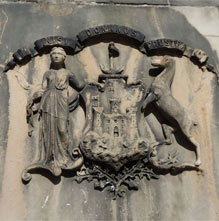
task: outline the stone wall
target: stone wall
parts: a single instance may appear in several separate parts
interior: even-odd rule
[[[147,41],[164,38],[180,40],[193,49],[197,48],[206,52],[212,65],[219,70],[219,19],[218,1],[214,0],[191,1],[165,0],[152,1],[148,0],[94,1],[24,1],[7,0],[0,2],[0,65],[1,71],[0,104],[0,214],[1,220],[219,220],[219,194],[219,135],[218,113],[219,103],[218,97],[219,91],[216,75],[207,69],[202,69],[185,57],[176,57],[177,65],[177,71],[172,86],[173,96],[190,112],[195,116],[198,122],[197,131],[193,133],[201,145],[201,156],[203,173],[195,171],[185,171],[177,175],[166,174],[161,176],[159,180],[153,179],[149,181],[145,179],[139,180],[139,191],[127,191],[123,197],[113,200],[112,195],[107,191],[98,191],[93,189],[93,184],[86,181],[79,184],[74,181],[72,176],[63,174],[59,180],[46,172],[34,174],[31,183],[23,184],[21,180],[21,172],[33,160],[38,144],[38,135],[36,130],[32,138],[28,137],[28,126],[26,122],[26,107],[28,100],[33,92],[25,88],[25,83],[36,85],[41,83],[43,74],[49,67],[50,63],[49,54],[40,55],[25,64],[17,65],[12,69],[3,72],[6,63],[12,59],[12,54],[20,48],[32,48],[36,40],[51,36],[62,36],[68,38],[73,38],[81,31],[88,28],[106,24],[115,24],[125,26],[140,31],[144,34]],[[93,44],[74,56],[67,55],[66,68],[90,82],[96,81],[100,72],[99,64],[107,64],[107,42],[102,41],[97,44]],[[151,67],[150,58],[144,55],[131,45],[124,44],[121,40],[114,39],[122,54],[117,64],[125,67],[125,71],[130,79],[140,79],[148,86],[153,80],[153,76],[146,77]],[[195,157],[194,151],[190,148],[186,148],[179,133],[176,133],[173,146],[163,146],[163,151],[176,149],[184,160],[193,161]],[[145,123],[151,126],[151,130],[155,135],[155,139],[162,139],[163,135],[161,128],[154,115],[145,116]],[[75,112],[75,130],[81,130],[83,118],[82,108]]]

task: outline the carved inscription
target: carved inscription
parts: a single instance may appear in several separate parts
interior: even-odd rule
[[[74,39],[66,38],[59,36],[52,36],[50,37],[44,38],[36,41],[34,44],[37,51],[41,51],[48,47],[61,46],[65,48],[69,48],[73,50],[74,51],[76,47],[76,41]]]
[[[183,53],[186,49],[186,45],[182,42],[177,40],[165,39],[157,39],[159,40],[155,40],[147,42],[145,44],[146,49],[148,52],[152,50],[159,49],[175,49],[181,51]]]
[[[38,40],[34,43],[36,47],[25,49],[26,48],[18,49],[13,55],[14,60],[11,60],[5,65],[4,72],[14,68],[17,64],[21,65],[37,55],[41,54],[55,46],[60,46],[66,49],[67,53],[72,55],[77,52],[81,51],[85,47],[88,42],[94,38],[102,40],[100,39],[104,36],[111,35],[116,35],[125,38],[133,39],[135,43],[137,48],[143,53],[147,53],[149,55],[152,51],[159,50],[171,50],[180,55],[188,57],[192,60],[195,56],[196,59],[197,57],[198,65],[206,67],[210,71],[216,75],[218,81],[219,83],[219,74],[217,69],[213,65],[206,61],[207,55],[202,50],[198,49],[193,49],[189,47],[184,43],[178,40],[166,39],[160,39],[149,41],[145,41],[145,35],[138,31],[124,26],[117,25],[111,24],[106,25],[98,26],[81,31],[75,38],[65,38],[61,36],[53,36],[45,38]],[[200,50],[202,52],[200,55]],[[199,53],[196,52],[199,51]]]
[[[105,25],[101,26],[96,26],[98,27],[88,29],[83,31],[78,34],[78,38],[81,44],[85,42],[92,37],[93,37],[105,34],[117,34],[132,38],[136,40],[139,44],[143,43],[145,36],[140,32],[129,28],[124,26],[114,25]]]

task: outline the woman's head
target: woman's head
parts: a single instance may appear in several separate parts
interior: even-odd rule
[[[53,47],[51,50],[50,55],[52,63],[59,64],[63,64],[65,60],[66,56],[66,54],[65,50],[61,47]]]

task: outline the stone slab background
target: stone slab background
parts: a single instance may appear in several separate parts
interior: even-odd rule
[[[114,200],[107,191],[101,192],[94,190],[92,183],[76,184],[70,177],[62,177],[60,181],[52,182],[43,175],[33,175],[33,180],[25,186],[21,181],[21,171],[29,164],[34,153],[36,144],[28,138],[25,117],[25,107],[29,93],[22,88],[15,77],[16,73],[23,73],[31,84],[40,81],[40,76],[49,66],[49,59],[46,55],[35,59],[27,65],[8,72],[1,77],[0,96],[0,214],[1,220],[219,220],[219,138],[218,134],[219,130],[219,102],[218,98],[219,90],[215,76],[209,72],[203,72],[186,59],[178,62],[178,71],[173,86],[173,94],[182,104],[196,114],[200,124],[197,136],[200,138],[201,147],[203,175],[188,171],[176,176],[166,175],[157,180],[147,181],[142,179],[138,191],[127,192],[125,197]],[[60,1],[56,5],[54,0],[49,2],[37,1],[6,1],[0,2],[0,66],[2,70],[7,59],[19,48],[33,46],[34,41],[47,36],[60,35],[64,37],[73,37],[82,30],[99,25],[108,24],[114,24],[123,25],[140,31],[145,34],[147,40],[152,40],[160,38],[168,38],[180,40],[193,48],[200,48],[208,54],[212,63],[218,67],[219,41],[219,13],[217,1],[147,1],[139,0],[134,2],[122,1],[95,1]],[[97,66],[91,64],[104,61],[104,57],[100,53],[97,45],[92,48],[88,49],[74,58],[68,57],[68,68],[77,73],[97,73]],[[149,60],[141,67],[135,64],[143,57],[130,48],[126,48],[127,52],[123,62],[131,61],[128,71],[132,75],[135,66],[137,71],[148,71]],[[189,152],[185,156],[194,157],[194,152]],[[188,102],[189,93],[192,97],[192,102]],[[83,67],[84,72],[78,67]]]
[[[117,4],[123,4],[140,5],[144,5],[142,4],[149,5],[158,5],[177,6],[219,6],[219,2],[216,0],[134,0],[136,1],[130,0],[2,0],[2,2],[7,2],[5,3],[12,2],[24,2],[41,3],[45,2],[54,3],[69,3],[69,2],[78,4],[81,3],[83,4],[88,3],[98,3]]]

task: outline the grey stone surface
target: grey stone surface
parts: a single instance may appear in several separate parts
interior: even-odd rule
[[[177,176],[167,175],[163,176],[158,180],[142,180],[138,192],[128,192],[125,196],[114,201],[107,191],[100,192],[93,189],[93,184],[85,182],[78,184],[65,174],[61,179],[56,179],[47,174],[33,176],[32,182],[26,185],[22,184],[20,177],[21,172],[31,161],[37,148],[37,133],[33,139],[28,138],[25,111],[27,100],[30,94],[19,85],[15,75],[20,73],[24,75],[29,83],[40,83],[42,74],[49,68],[49,57],[45,55],[36,58],[26,65],[7,72],[2,78],[0,88],[0,186],[0,212],[1,220],[218,220],[219,196],[219,165],[218,161],[219,151],[218,147],[219,141],[218,110],[219,106],[218,95],[219,91],[214,75],[209,72],[203,72],[185,58],[178,61],[178,72],[173,87],[173,94],[181,103],[195,111],[201,124],[199,134],[201,145],[201,153],[204,175],[200,175],[193,171],[188,171]],[[189,21],[182,13],[174,8],[162,7],[142,7],[103,5],[72,5],[24,4],[0,4],[1,26],[0,63],[2,67],[7,59],[19,48],[33,46],[33,42],[44,37],[58,35],[71,38],[81,31],[87,28],[105,24],[113,24],[124,25],[140,31],[145,34],[147,40],[152,40],[160,38],[168,38],[181,40],[193,48],[200,48],[208,54],[211,63],[218,64],[218,47],[213,47],[209,42]],[[93,63],[106,63],[105,44],[95,45],[74,57],[68,56],[66,64],[67,68],[77,74],[82,74],[83,78],[95,79],[99,73],[99,69]],[[130,62],[129,73],[143,79],[148,85],[152,81],[151,77],[145,79],[144,73],[150,69],[150,60],[127,46],[119,45],[124,54],[121,56],[120,65]],[[182,155],[190,160],[194,159],[194,153],[185,149],[180,145],[175,146]],[[152,124],[154,131],[158,130],[156,138],[162,137],[158,124]],[[150,124],[155,117],[151,116],[145,120]],[[82,116],[82,110],[78,109],[77,116]],[[176,138],[180,144],[180,133]],[[80,126],[80,117],[76,125]]]
[[[144,4],[149,5],[157,5],[176,6],[219,6],[219,2],[216,0],[45,0],[47,1],[41,0],[2,0],[5,2],[18,2],[37,3],[49,2],[52,3],[83,3],[95,3],[114,4],[123,4],[142,5]]]

